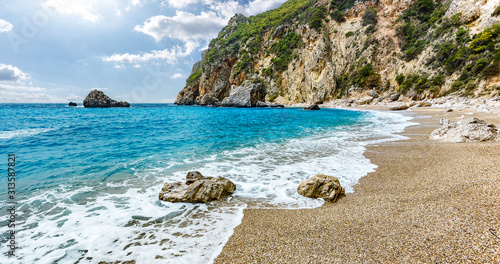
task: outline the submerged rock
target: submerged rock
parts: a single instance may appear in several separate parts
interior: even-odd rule
[[[73,102],[71,102],[67,105],[72,106],[77,106],[77,103]]]
[[[316,104],[312,105],[309,106],[304,108],[304,110],[320,110],[320,107]]]
[[[345,195],[345,190],[340,184],[339,180],[335,177],[321,174],[318,174],[313,177],[300,183],[297,189],[298,193],[303,196],[313,198],[322,198],[328,201],[332,202],[336,202],[339,197]]]
[[[159,194],[159,199],[164,201],[171,202],[203,203],[207,203],[214,200],[218,200],[234,192],[236,188],[235,184],[229,180],[223,177],[204,177],[200,172],[194,171],[196,172],[189,172],[186,177],[186,182],[165,183]]]
[[[84,107],[96,107],[100,108],[117,107],[130,107],[130,104],[127,102],[117,101],[112,99],[106,95],[101,91],[97,90],[92,90],[87,96],[83,102]]]
[[[443,141],[448,142],[454,142],[458,143],[467,142],[500,141],[500,136],[499,131],[496,125],[487,123],[482,120],[475,118],[472,118],[462,121],[450,124],[449,120],[441,120],[442,127],[433,131],[430,136],[430,139]]]

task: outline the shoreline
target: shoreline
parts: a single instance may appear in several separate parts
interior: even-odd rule
[[[347,194],[334,204],[326,203],[319,208],[291,210],[283,209],[245,209],[242,222],[235,230],[214,263],[325,263],[396,262],[479,262],[500,263],[500,241],[497,237],[500,232],[500,143],[446,143],[428,140],[428,135],[439,126],[440,117],[454,122],[462,118],[477,117],[491,123],[500,124],[500,117],[496,114],[478,112],[474,109],[461,108],[449,113],[442,108],[417,108],[403,114],[413,116],[418,125],[407,127],[403,133],[408,139],[367,146],[364,156],[377,166],[375,171],[361,178],[354,188],[354,193]],[[382,110],[378,107],[359,107],[360,110]]]

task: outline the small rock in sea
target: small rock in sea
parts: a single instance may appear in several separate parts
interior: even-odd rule
[[[260,101],[259,100],[256,104],[256,107],[269,107],[271,106],[267,103]]]
[[[127,102],[117,101],[112,99],[106,95],[101,91],[95,89],[90,92],[87,96],[83,102],[84,107],[108,108],[111,107],[130,107],[130,104]]]
[[[304,108],[304,110],[320,110],[320,107],[318,105],[314,104],[315,105],[311,105]]]
[[[313,198],[322,198],[328,201],[332,202],[336,202],[339,197],[345,195],[345,190],[340,184],[339,180],[335,177],[321,174],[318,174],[313,177],[300,183],[297,189],[298,193],[303,196]]]
[[[405,110],[409,108],[410,106],[406,104],[402,103],[397,103],[389,106],[389,110],[396,111],[401,110]]]
[[[70,101],[69,106],[77,106],[77,103],[73,102],[71,102]]]
[[[266,103],[267,102],[258,101],[256,105],[256,107],[260,107],[264,108],[268,107],[275,108],[284,108],[285,106],[280,104]]]
[[[431,139],[435,140],[439,140],[447,142],[454,142],[458,143],[467,142],[500,141],[500,136],[499,129],[496,125],[487,123],[482,120],[475,118],[472,118],[451,124],[447,119],[441,121],[442,127],[433,131],[429,137]]]
[[[228,195],[233,193],[236,188],[235,184],[229,180],[223,177],[204,177],[200,172],[194,171],[196,172],[189,172],[186,177],[186,182],[165,183],[159,194],[159,199],[164,201],[171,202],[203,203],[207,203],[214,200],[219,200]]]

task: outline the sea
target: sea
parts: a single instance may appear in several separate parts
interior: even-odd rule
[[[296,190],[300,182],[320,173],[337,177],[349,194],[360,178],[377,168],[363,154],[367,145],[403,139],[398,133],[411,124],[411,117],[392,112],[325,109],[318,111],[307,111],[300,108],[219,108],[165,104],[134,104],[129,108],[94,108],[72,107],[62,104],[0,104],[0,187],[2,196],[0,200],[0,263],[107,263],[134,260],[137,264],[170,263],[212,263],[241,221],[245,208],[273,208],[294,209],[320,207],[324,200],[301,197]],[[234,182],[237,188],[233,195],[226,199],[205,204],[171,203],[160,201],[158,195],[165,182],[183,181],[189,171],[199,171],[205,176],[223,176]],[[9,178],[15,179],[15,185],[9,184]],[[8,168],[16,173],[9,177]]]

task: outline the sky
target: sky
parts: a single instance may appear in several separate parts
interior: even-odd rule
[[[88,93],[95,88],[101,90],[113,99],[133,103],[171,103],[184,85],[194,63],[200,59],[203,51],[234,14],[239,13],[250,16],[278,7],[287,0],[0,0],[0,103],[67,103],[71,101],[81,104]]]

